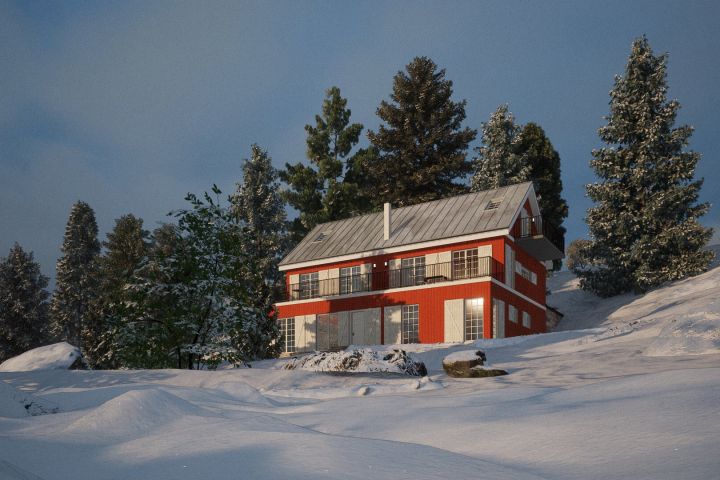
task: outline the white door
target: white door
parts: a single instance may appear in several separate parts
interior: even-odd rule
[[[493,338],[505,338],[505,302],[497,299],[493,299]]]
[[[355,311],[350,313],[351,321],[351,345],[365,345],[365,326],[364,311]]]
[[[464,341],[464,299],[453,299],[444,301],[444,342],[460,342]]]
[[[380,344],[380,308],[375,308],[350,312],[352,330],[351,337],[353,345],[373,345]]]

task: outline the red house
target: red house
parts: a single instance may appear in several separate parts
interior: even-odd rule
[[[281,261],[280,268],[286,275],[282,300],[276,305],[285,353],[315,350],[334,350],[350,345],[455,342],[485,338],[500,338],[546,331],[546,262],[563,257],[563,241],[542,219],[532,182],[394,209],[386,203],[383,213],[375,213],[318,225]]]

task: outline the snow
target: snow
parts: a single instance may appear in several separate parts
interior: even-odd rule
[[[557,332],[508,339],[449,344],[402,346],[427,365],[430,376],[422,378],[367,372],[332,374],[282,369],[287,359],[255,362],[251,368],[210,371],[160,370],[91,371],[45,370],[0,372],[0,478],[45,480],[75,478],[271,479],[366,478],[423,479],[450,478],[495,479],[717,479],[720,437],[720,356],[716,336],[720,315],[714,293],[720,283],[720,268],[639,296],[602,300],[575,289],[576,282],[568,273],[554,277],[551,302],[566,314]],[[510,375],[480,379],[453,379],[442,372],[442,359],[457,352],[461,356],[481,348],[494,366],[508,371]],[[58,408],[58,413],[30,417],[9,401],[18,394]],[[379,355],[393,349],[389,346],[378,348]]]
[[[286,369],[297,369],[321,372],[390,373],[419,376],[424,374],[416,363],[416,359],[410,353],[409,355],[398,349],[380,351],[369,348],[349,348],[346,350],[332,353],[322,352],[307,355],[292,359],[281,366]]]
[[[477,350],[464,350],[451,353],[444,358],[444,361],[449,363],[452,362],[465,362],[474,361],[478,359]]]
[[[66,369],[70,368],[81,356],[79,349],[65,342],[58,343],[33,349],[15,357],[11,358],[0,364],[0,372],[24,371]]]

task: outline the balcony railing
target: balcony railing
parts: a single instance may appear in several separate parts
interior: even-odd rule
[[[309,280],[287,285],[288,288],[279,292],[279,301],[299,300],[333,296],[372,291],[379,291],[396,288],[442,283],[466,279],[490,276],[502,280],[504,273],[503,265],[499,262],[489,257],[472,257],[457,261],[413,266],[405,268],[377,270],[371,273],[355,275],[351,275],[319,280]]]
[[[538,215],[536,216],[520,218],[512,230],[512,234],[515,239],[545,239],[551,243],[559,252],[559,256],[556,258],[561,258],[564,251],[564,237],[560,231],[553,225],[549,222],[543,221],[542,216]]]

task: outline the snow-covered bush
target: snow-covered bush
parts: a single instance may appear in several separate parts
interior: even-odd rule
[[[292,370],[297,369],[324,372],[377,372],[396,373],[414,376],[427,376],[427,370],[424,364],[403,350],[395,349],[391,352],[381,352],[370,349],[353,349],[337,352],[320,352],[292,359],[285,364],[282,368]]]

